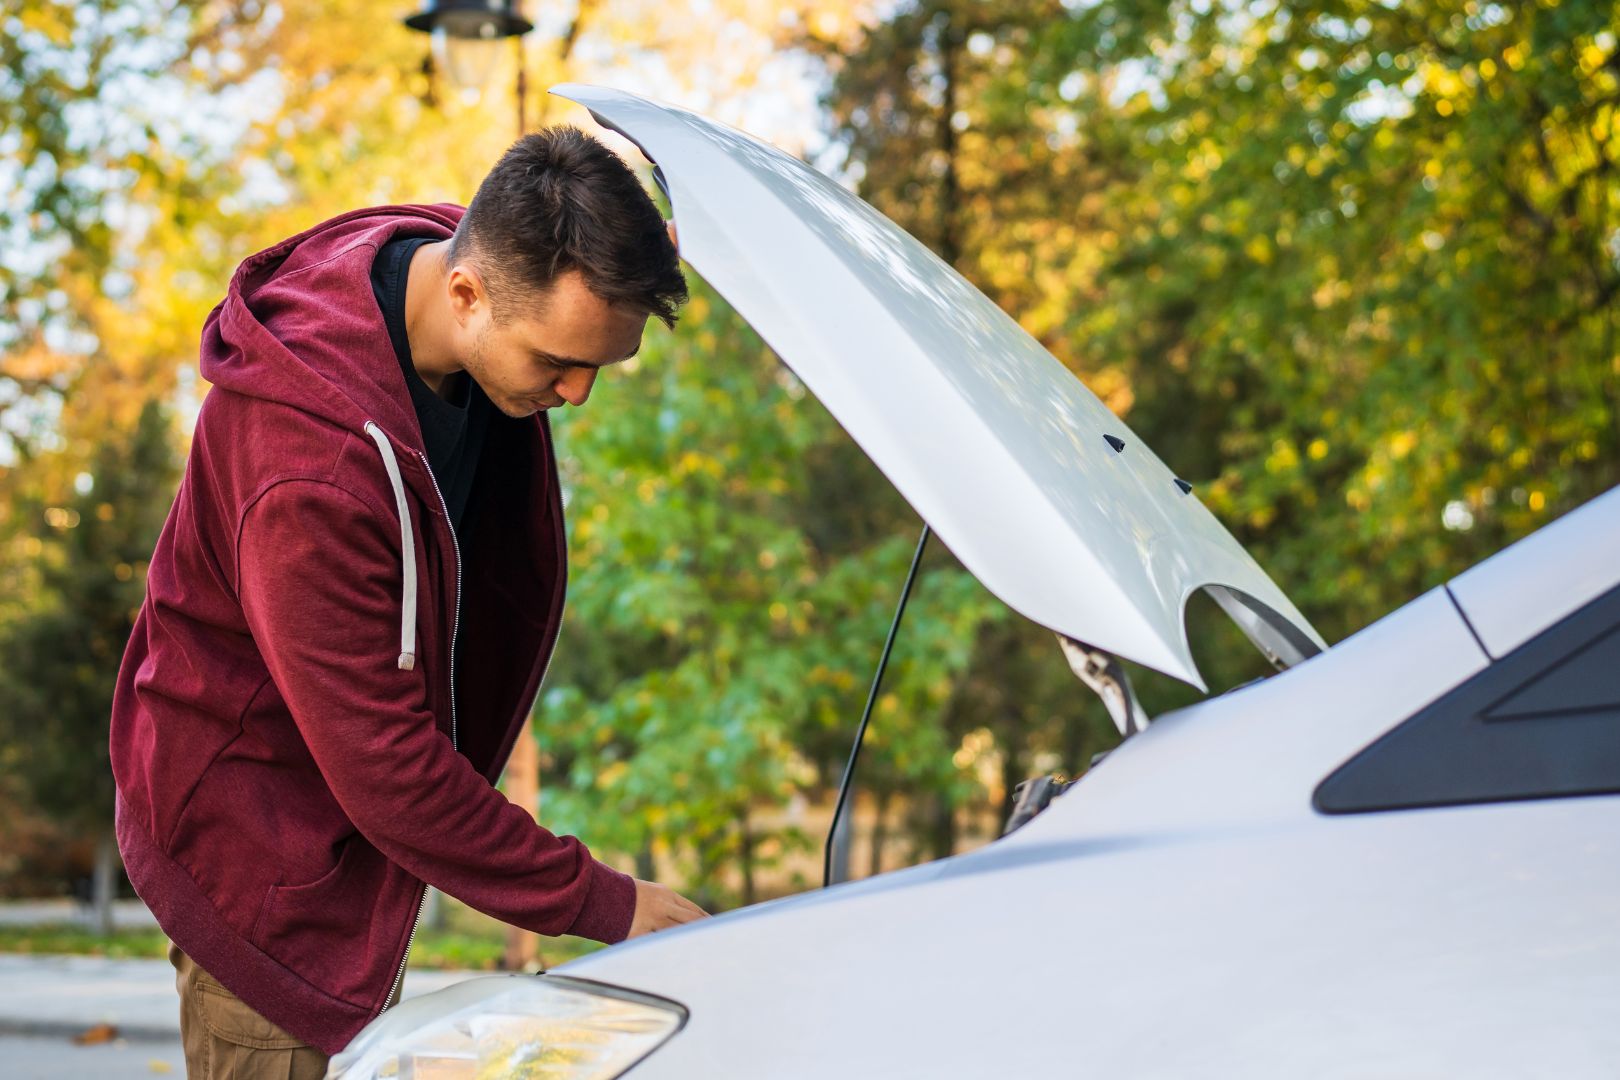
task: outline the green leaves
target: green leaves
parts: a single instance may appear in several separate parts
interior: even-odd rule
[[[867,198],[944,252],[937,200],[954,199],[955,263],[1095,388],[1220,515],[1332,641],[1615,483],[1620,438],[1615,296],[1620,286],[1620,205],[1613,180],[1620,67],[1612,5],[1334,4],[1079,4],[1033,12],[1027,3],[911,3],[871,34],[869,49],[845,59],[829,102]],[[939,163],[945,99],[954,101],[955,158]],[[952,54],[925,26],[959,25],[969,47]],[[1228,682],[1228,660],[1216,660],[1216,682]]]
[[[133,432],[110,432],[67,498],[55,499],[43,489],[22,493],[6,523],[10,550],[33,553],[27,605],[0,622],[0,743],[10,748],[4,769],[26,788],[31,802],[58,820],[88,830],[104,828],[112,813],[113,791],[107,736],[114,678],[142,598],[146,567],[178,476],[166,410],[152,402],[143,409]]]

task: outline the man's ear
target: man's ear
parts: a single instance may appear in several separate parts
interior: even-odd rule
[[[475,268],[467,264],[457,264],[451,268],[447,276],[447,289],[453,315],[463,326],[480,312],[487,309],[490,302],[485,284]]]
[[[679,244],[677,236],[676,224],[672,218],[666,222],[666,229],[672,244],[679,252]]]

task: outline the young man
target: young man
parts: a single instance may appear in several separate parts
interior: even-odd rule
[[[520,140],[485,179],[470,206],[401,206],[353,211],[246,259],[204,328],[200,371],[212,385],[200,413],[186,473],[150,564],[147,593],[119,674],[110,729],[119,843],[130,878],[173,943],[188,1068],[194,1076],[321,1075],[330,1056],[396,998],[426,882],[516,927],[612,942],[703,916],[675,891],[619,873],[594,859],[578,839],[552,835],[492,787],[529,715],[561,621],[566,561],[556,462],[544,411],[585,402],[599,370],[634,355],[649,314],[670,325],[687,294],[670,234],[633,172],[600,143],[573,129],[554,129]]]

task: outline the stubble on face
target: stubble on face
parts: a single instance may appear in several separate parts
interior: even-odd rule
[[[489,351],[489,340],[493,330],[493,318],[483,323],[475,335],[469,356],[464,364],[465,372],[477,382],[495,407],[506,416],[515,419],[523,419],[533,415],[536,410],[533,406],[520,405],[507,399],[498,387],[493,385],[488,363]]]

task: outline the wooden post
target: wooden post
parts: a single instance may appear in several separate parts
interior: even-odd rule
[[[505,788],[509,799],[538,818],[539,798],[539,749],[532,732],[525,724],[515,744],[505,772]],[[545,964],[539,948],[539,934],[516,927],[508,926],[502,968],[508,971],[527,971],[544,970]]]

